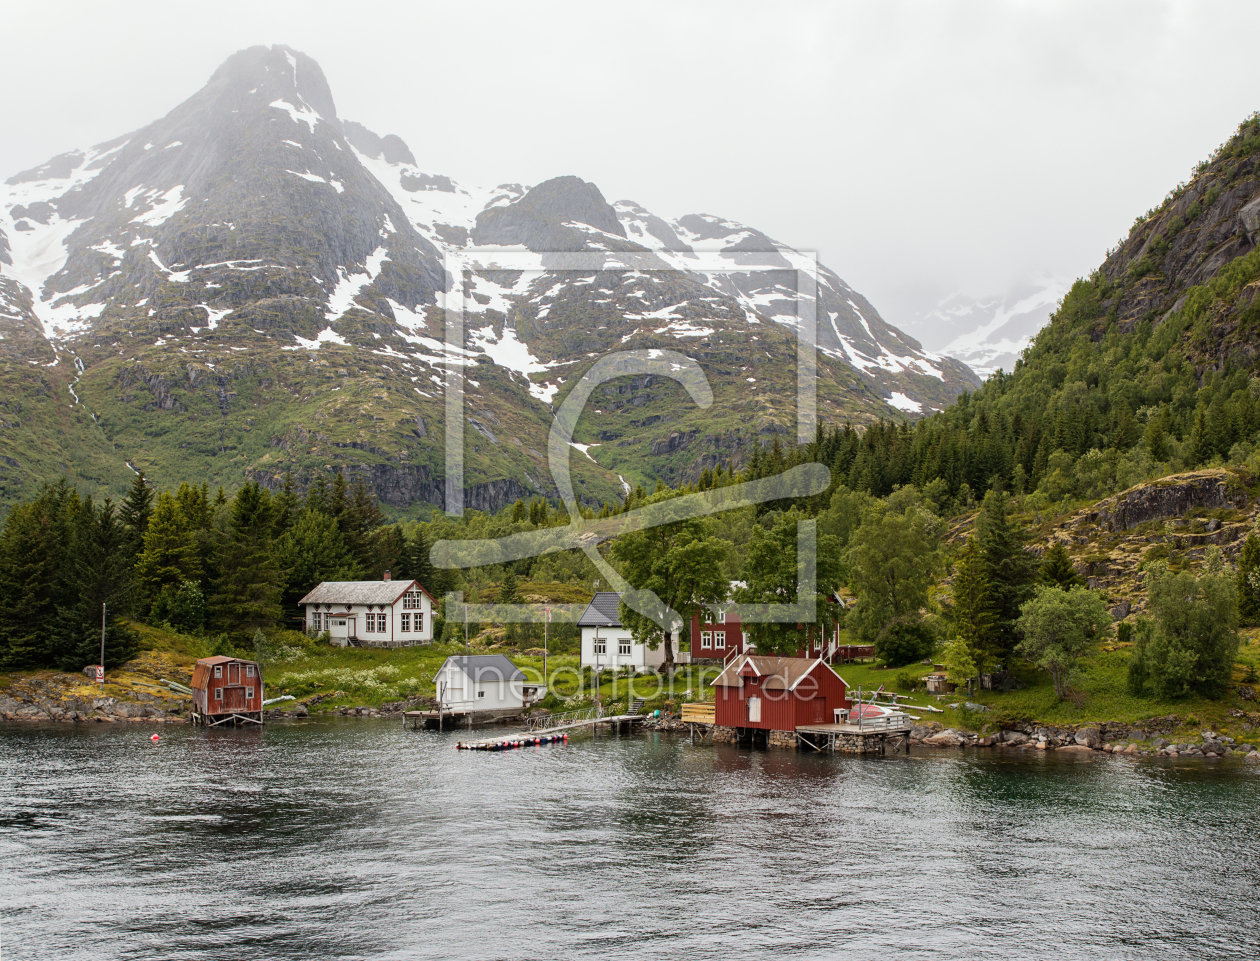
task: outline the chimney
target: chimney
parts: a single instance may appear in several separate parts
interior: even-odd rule
[[[391,573],[389,570],[385,570],[383,576],[385,581],[391,581]]]

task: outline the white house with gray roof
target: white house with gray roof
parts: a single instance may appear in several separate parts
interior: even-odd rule
[[[621,624],[619,610],[620,594],[616,592],[597,592],[578,622],[581,633],[581,666],[619,671],[630,666],[637,671],[653,670],[664,663],[666,653],[663,641],[653,650],[643,643],[635,641],[629,629]],[[673,639],[675,663],[684,663],[690,658],[685,654],[680,656],[677,636]]]
[[[327,632],[333,644],[340,646],[379,647],[401,647],[427,643],[433,641],[433,599],[426,589],[416,580],[393,581],[387,571],[384,581],[323,582],[299,601],[304,612],[306,632],[317,635]]]
[[[490,711],[520,710],[533,704],[545,690],[540,683],[530,682],[524,673],[503,654],[488,655],[464,655],[448,657],[434,676],[435,692],[441,712],[460,714]]]

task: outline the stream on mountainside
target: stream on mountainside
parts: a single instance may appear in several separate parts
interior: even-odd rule
[[[1176,761],[1030,752],[914,750],[910,756],[874,758],[696,744],[669,734],[583,736],[562,745],[495,753],[455,751],[457,735],[405,730],[400,720],[273,722],[263,730],[204,730],[148,725],[0,724],[0,956],[6,959],[589,958],[863,957],[909,959],[1254,957],[1260,926],[1254,903],[1260,876],[1260,772],[1239,761]]]

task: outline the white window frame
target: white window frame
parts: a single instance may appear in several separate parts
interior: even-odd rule
[[[223,687],[219,687],[215,689],[215,701],[223,701]]]
[[[593,654],[607,654],[607,646],[606,639],[602,638],[595,638],[593,641]]]
[[[255,697],[255,689],[252,685],[246,687],[246,699],[251,700]]]
[[[713,646],[715,650],[725,650],[726,646],[726,631],[716,631],[713,636]]]
[[[711,649],[713,641],[713,633],[705,631],[706,632],[701,632],[701,649]]]
[[[479,698],[484,698],[486,692],[483,690],[477,692],[478,699]]]
[[[221,679],[223,676],[222,665],[214,665],[214,677],[217,679]]]
[[[629,656],[632,652],[632,638],[618,638],[618,645],[619,655],[624,656]]]
[[[721,610],[716,613],[716,617],[712,623],[719,624],[726,624],[726,610]]]
[[[251,678],[255,676],[255,670],[254,665],[246,665],[246,676]]]

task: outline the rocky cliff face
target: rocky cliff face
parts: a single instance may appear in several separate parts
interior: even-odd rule
[[[1191,180],[1172,191],[1160,205],[1137,219],[1128,237],[1108,257],[1100,270],[1119,290],[1104,306],[1123,330],[1132,331],[1144,320],[1159,325],[1175,314],[1188,315],[1197,328],[1188,342],[1203,366],[1219,370],[1228,362],[1249,365],[1257,359],[1256,331],[1260,328],[1260,309],[1256,245],[1260,237],[1260,116],[1252,115],[1212,158],[1199,166]]]
[[[622,349],[681,349],[700,363],[715,390],[714,407],[700,411],[671,382],[624,382],[602,388],[579,426],[572,471],[585,500],[616,497],[628,483],[683,480],[718,460],[741,460],[756,440],[795,429],[796,268],[814,268],[810,259],[755,230],[704,214],[668,221],[630,202],[608,203],[596,185],[568,175],[539,184],[473,188],[421,168],[405,142],[341,119],[320,66],[299,52],[280,46],[251,48],[231,56],[202,89],[148,127],[8,178],[0,195],[0,374],[4,388],[0,498],[9,498],[63,472],[90,488],[121,489],[134,467],[165,483],[201,479],[233,488],[249,475],[270,481],[292,472],[300,484],[330,469],[362,475],[392,507],[444,506],[445,387],[453,375],[465,383],[465,503],[483,509],[555,490],[544,455],[554,405],[597,358]],[[817,270],[818,403],[824,420],[898,418],[937,408],[977,381],[963,365],[931,354],[881,320],[872,306],[825,267]],[[466,314],[463,346],[445,344],[446,298],[453,288],[443,262],[452,252],[476,262],[483,249],[506,247],[539,254],[536,270],[474,269],[461,288]],[[644,270],[573,271],[556,252],[624,251],[640,257]],[[697,270],[702,255],[748,270]]]

